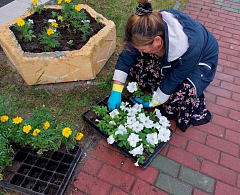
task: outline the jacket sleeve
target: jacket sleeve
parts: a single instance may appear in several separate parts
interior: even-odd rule
[[[130,69],[134,64],[137,58],[140,53],[140,52],[128,43],[126,43],[124,47],[124,49],[120,54],[117,61],[115,68],[114,77],[113,75],[113,80],[115,80],[119,81],[123,83],[125,83],[126,80]]]

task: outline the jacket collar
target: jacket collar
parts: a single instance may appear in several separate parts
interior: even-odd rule
[[[166,51],[165,56],[167,57],[167,61],[170,62],[171,62],[179,58],[186,52],[189,47],[188,38],[184,31],[182,26],[177,19],[175,15],[166,11],[161,11],[162,16],[164,21],[165,27],[165,43]]]

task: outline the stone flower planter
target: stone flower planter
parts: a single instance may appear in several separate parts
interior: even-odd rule
[[[81,4],[81,8],[85,9],[94,19],[98,16],[104,18],[100,21],[105,25],[97,34],[90,38],[86,44],[79,50],[36,53],[29,53],[22,50],[13,33],[9,28],[11,26],[16,23],[17,19],[26,17],[31,15],[28,11],[21,16],[12,20],[4,25],[0,26],[0,44],[6,54],[28,85],[45,84],[49,83],[68,82],[82,80],[87,80],[94,79],[106,63],[116,48],[116,30],[114,22],[106,19],[100,14],[99,14],[87,5]],[[61,6],[44,6],[47,8],[61,9]]]

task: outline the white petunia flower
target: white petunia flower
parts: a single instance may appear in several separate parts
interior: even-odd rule
[[[144,121],[146,117],[147,116],[143,113],[141,113],[138,115],[138,119],[141,121]]]
[[[28,20],[32,25],[34,23],[33,20],[29,19]]]
[[[156,108],[155,110],[156,114],[156,115],[160,120],[160,118],[162,115],[159,109]]]
[[[170,122],[165,116],[161,116],[159,119],[159,123],[164,127],[170,127],[171,126]]]
[[[119,125],[118,129],[115,133],[115,135],[121,134],[122,135],[126,134],[127,132],[126,126],[125,128],[123,125]]]
[[[139,137],[140,136],[134,133],[131,133],[127,140],[129,142],[130,146],[135,147],[136,147],[136,144],[140,141]]]
[[[143,130],[144,127],[143,124],[138,121],[136,121],[132,126],[132,130],[136,132],[137,133],[138,133]]]
[[[136,115],[137,113],[137,112],[136,108],[132,107],[133,108],[129,108],[128,113],[127,115],[129,116],[133,116],[132,117]]]
[[[120,107],[121,110],[126,110],[127,112],[129,108],[127,107],[128,103],[126,102],[121,102]]]
[[[131,116],[127,116],[127,124],[130,125],[131,125],[136,122],[136,118]]]
[[[108,144],[113,144],[115,140],[113,136],[114,135],[110,135],[107,139]]]
[[[113,118],[120,113],[117,111],[119,110],[115,109],[114,110],[109,113],[109,114],[111,117],[112,118]]]
[[[153,121],[151,120],[150,120],[149,116],[146,117],[139,120],[143,123],[144,126],[148,128],[152,128],[154,125]],[[143,119],[143,120],[142,121],[142,119]]]
[[[135,93],[133,92],[137,91],[137,83],[135,82],[129,82],[127,88],[127,90],[131,93]]]
[[[161,140],[161,142],[166,142],[170,140],[170,137],[171,133],[169,129],[163,128],[159,131],[158,136],[158,140]]]
[[[142,155],[143,153],[143,146],[141,143],[141,145],[137,147],[130,151],[128,152],[134,156],[138,155],[136,154]]]
[[[133,108],[137,110],[137,112],[141,112],[141,110],[143,107],[143,105],[141,104],[135,103],[137,104],[134,104]]]
[[[152,145],[156,145],[158,142],[158,134],[156,133],[150,133],[152,134],[147,134],[146,139],[146,141]]]
[[[153,124],[153,126],[154,128],[159,129],[163,127],[157,122]]]
[[[90,23],[90,20],[81,20],[81,22],[86,23]]]
[[[110,121],[109,124],[111,125],[115,125],[117,124],[113,121]]]
[[[139,166],[138,161],[134,163],[135,166]]]
[[[50,23],[55,22],[57,21],[54,19],[48,19],[49,24]]]

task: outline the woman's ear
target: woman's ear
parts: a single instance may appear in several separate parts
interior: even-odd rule
[[[156,42],[159,46],[163,44],[163,40],[160,36],[156,36],[154,39],[155,42],[156,40]]]

